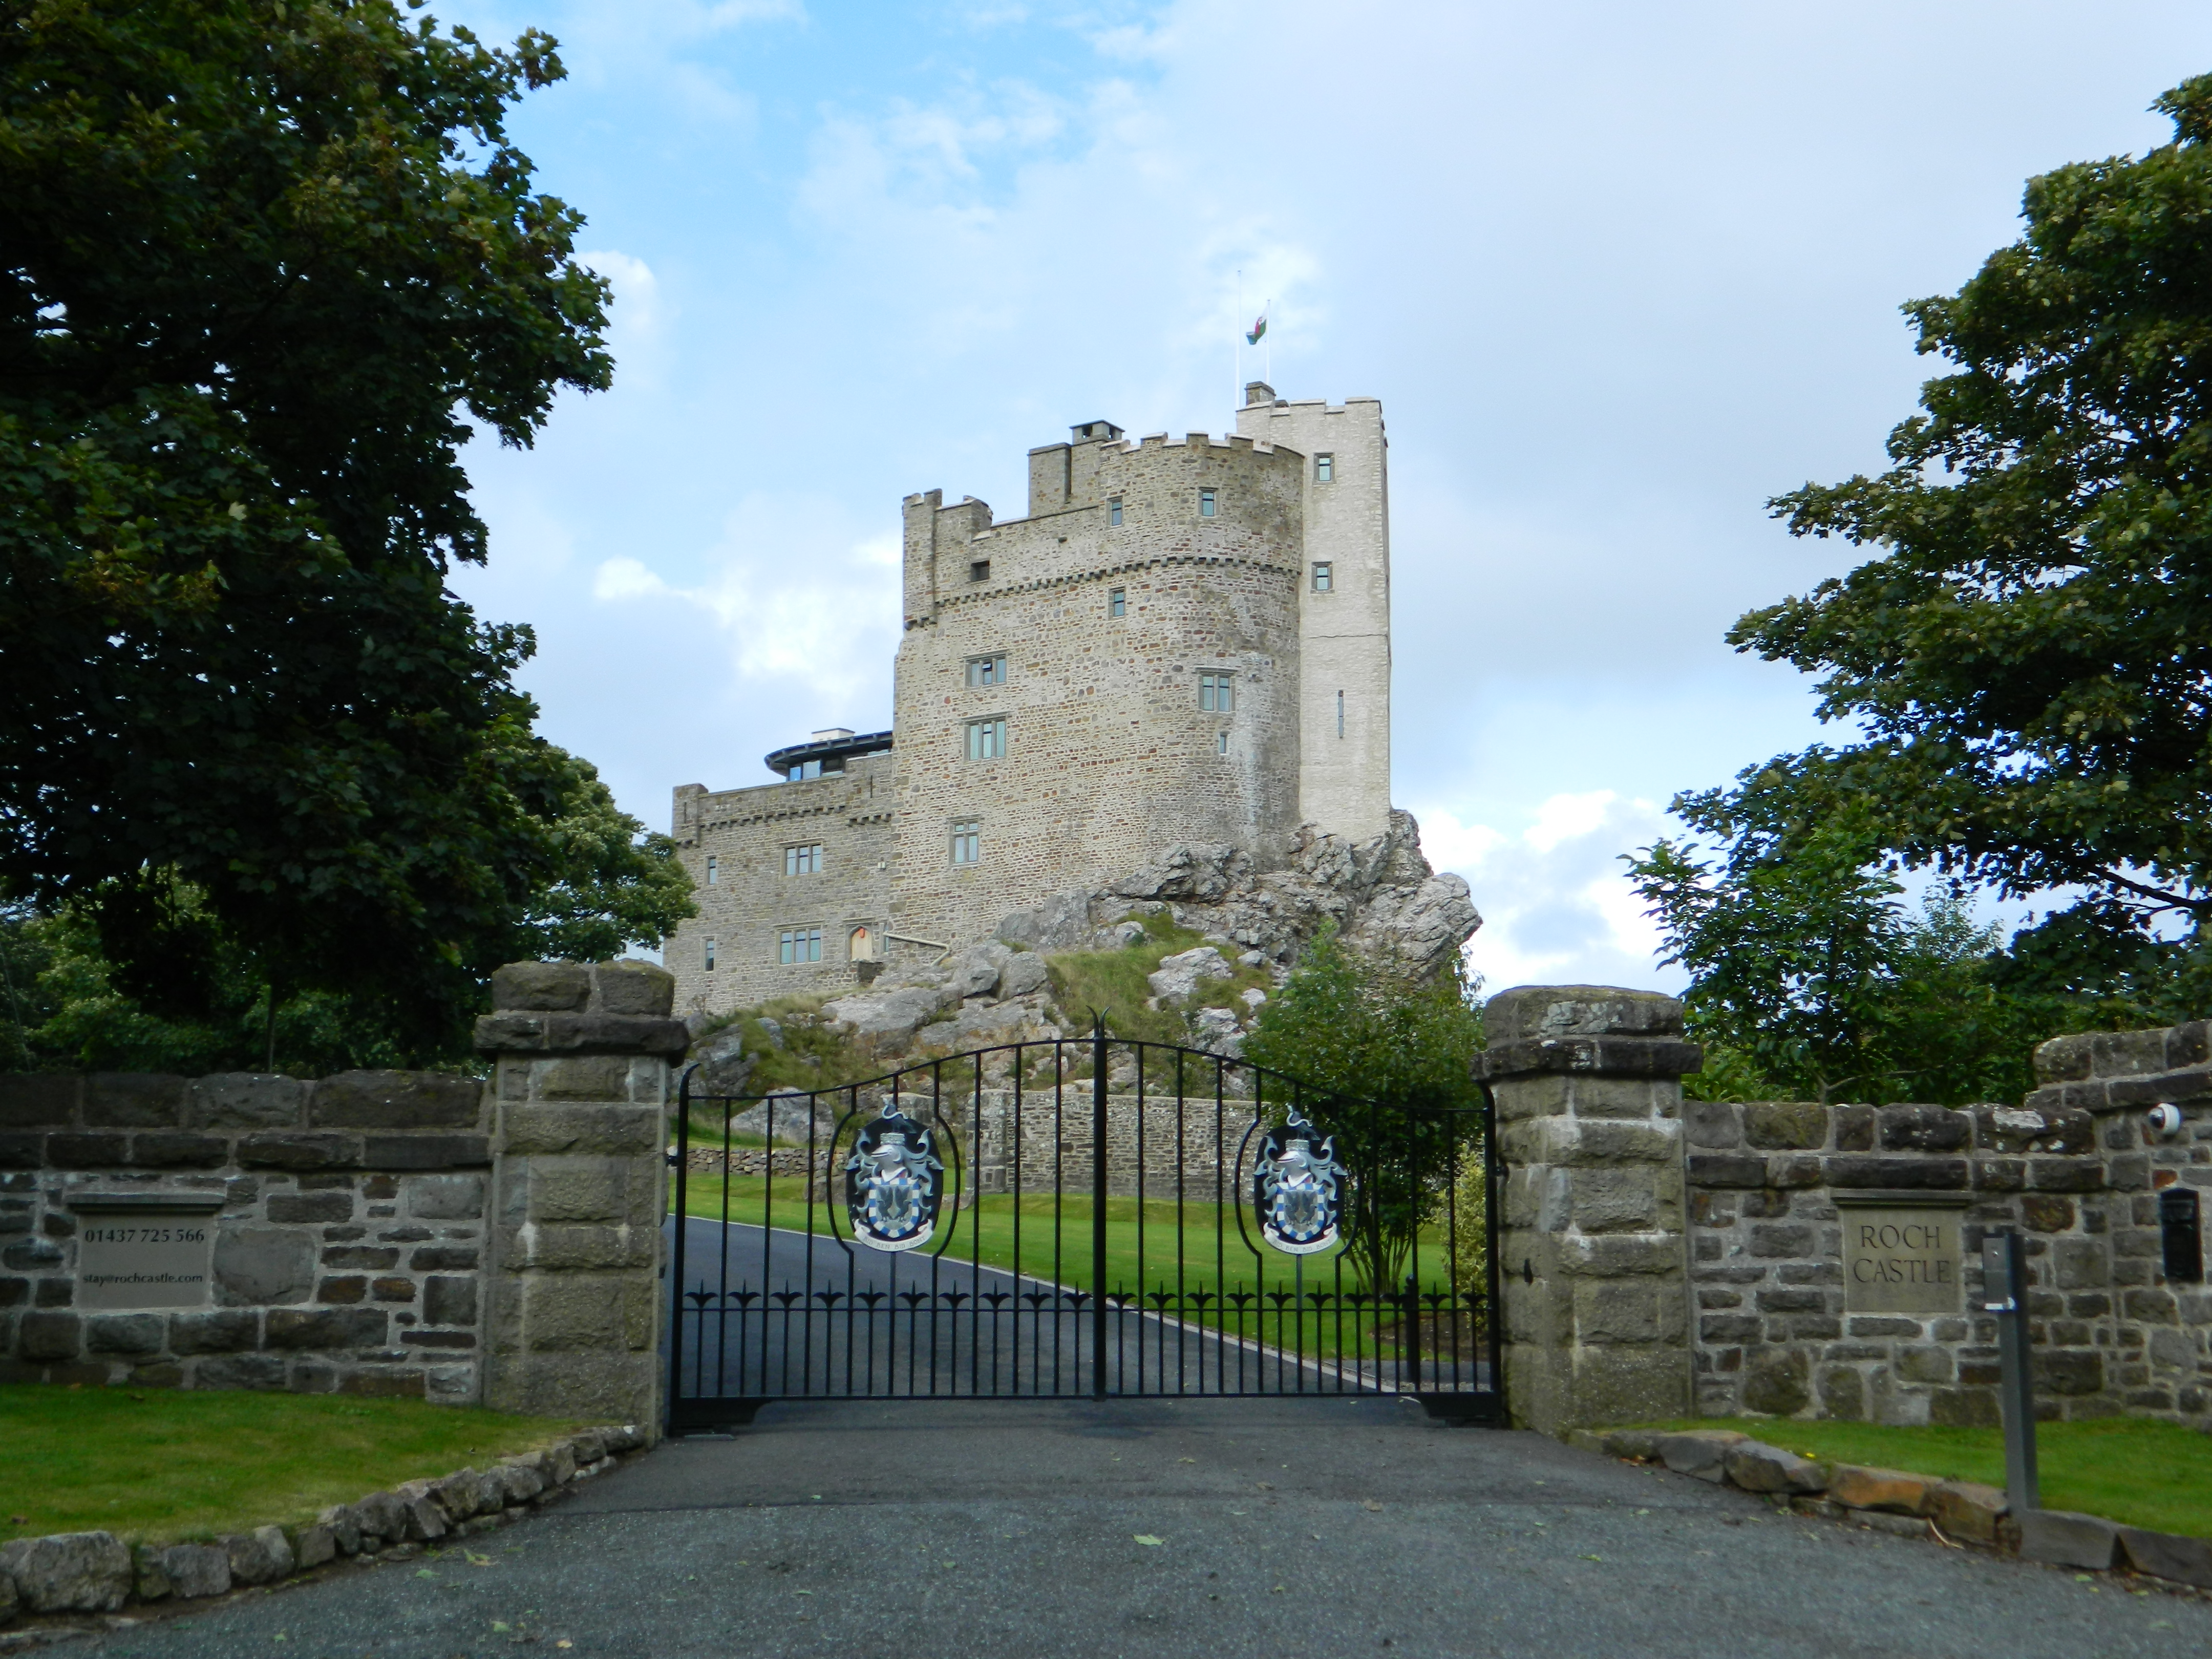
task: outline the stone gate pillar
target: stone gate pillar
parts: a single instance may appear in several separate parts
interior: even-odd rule
[[[1692,1398],[1685,1224],[1680,1077],[1701,1066],[1702,1050],[1682,1039],[1682,1005],[1657,993],[1576,986],[1516,988],[1498,994],[1485,1007],[1489,1044],[1475,1070],[1494,1090],[1503,1198],[1498,1246],[1504,1295],[1507,1402],[1514,1425],[1555,1435],[1574,1427],[1687,1415]]]
[[[665,1157],[670,1065],[688,1046],[686,1027],[670,1017],[675,981],[665,969],[639,961],[600,963],[525,963],[501,968],[493,977],[494,1012],[477,1020],[475,1046],[495,1060],[494,1193],[487,1290],[485,1405],[509,1412],[636,1423],[655,1433],[661,1417],[662,1233],[667,1186]]]

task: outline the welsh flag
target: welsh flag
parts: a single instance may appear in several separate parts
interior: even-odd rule
[[[1267,331],[1267,320],[1264,309],[1245,337],[1249,344],[1256,344]]]

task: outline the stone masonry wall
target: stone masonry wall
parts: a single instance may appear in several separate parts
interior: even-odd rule
[[[726,1012],[791,993],[848,991],[857,981],[848,945],[854,928],[868,927],[880,955],[894,963],[939,954],[911,945],[886,945],[890,917],[890,864],[896,853],[891,817],[894,755],[879,753],[851,757],[843,774],[712,793],[690,785],[677,793],[674,831],[679,860],[692,878],[697,915],[681,924],[662,951],[676,981],[676,1008],[687,1014]],[[778,939],[784,929],[822,929],[822,960],[815,963],[784,964],[779,960]],[[821,869],[807,874],[787,875],[785,849],[796,844],[822,847]],[[714,941],[715,966],[706,967],[706,942]]]
[[[511,964],[493,976],[495,1012],[477,1023],[477,1047],[495,1060],[493,1080],[408,1072],[356,1072],[314,1081],[259,1075],[35,1074],[0,1078],[0,1380],[396,1395],[542,1414],[658,1424],[667,1066],[689,1039],[670,1012],[674,981],[658,966],[625,963]],[[213,1237],[205,1306],[106,1310],[85,1306],[79,1257],[87,1219],[155,1196],[205,1211]]]
[[[2166,1282],[2158,1225],[2157,1192],[2177,1182],[2212,1188],[2212,1073],[2203,1023],[2170,1030],[2065,1037],[2044,1045],[2036,1059],[2045,1084],[2018,1108],[1689,1103],[1686,1109],[1698,1404],[1704,1415],[1741,1412],[1911,1423],[1994,1424],[1997,1419],[1995,1322],[1979,1311],[1981,1237],[1990,1227],[2018,1228],[2027,1240],[2038,1411],[2053,1418],[2145,1413],[2212,1427],[2212,1298],[2199,1284]],[[1958,1199],[1964,1269],[1960,1312],[1918,1316],[1845,1310],[1839,1199],[1879,1192]],[[2163,1099],[2180,1104],[2185,1121],[2170,1139],[2148,1126],[2145,1110]]]
[[[473,1403],[482,1400],[485,1186],[492,1161],[488,1091],[475,1079],[412,1073],[356,1072],[312,1082],[270,1075],[29,1074],[0,1078],[0,1380],[334,1391]],[[89,1310],[77,1306],[78,1234],[88,1218],[72,1206],[95,1194],[158,1193],[216,1199],[210,1305],[160,1311]]]

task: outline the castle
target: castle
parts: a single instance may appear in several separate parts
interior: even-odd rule
[[[666,942],[680,1012],[722,1012],[792,992],[845,990],[888,964],[923,962],[988,935],[1002,918],[1053,894],[1100,885],[1176,842],[1227,845],[1264,871],[1286,863],[1301,824],[1362,843],[1389,830],[1389,583],[1387,440],[1377,400],[1290,402],[1255,381],[1231,436],[1130,439],[1103,420],[1074,426],[1069,440],[1030,451],[1028,515],[998,524],[986,502],[928,491],[903,501],[903,618],[890,732],[827,730],[765,757],[777,782],[714,792],[692,783],[674,790],[672,835],[696,885],[698,914]]]

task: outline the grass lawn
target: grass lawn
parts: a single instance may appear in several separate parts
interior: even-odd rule
[[[580,1425],[406,1401],[267,1393],[111,1389],[13,1384],[0,1386],[0,1541],[52,1533],[105,1528],[130,1541],[164,1543],[276,1524],[305,1524],[323,1509],[416,1478],[434,1478],[549,1445]]]
[[[2038,1459],[2041,1498],[2045,1507],[2081,1511],[2156,1531],[2212,1537],[2212,1436],[2180,1425],[2144,1419],[2110,1418],[2038,1425]],[[1650,1426],[1732,1430],[1820,1462],[1856,1463],[2004,1487],[2005,1471],[2002,1432],[1996,1428],[1895,1427],[1850,1422],[1732,1419],[1675,1422]]]
[[[982,1194],[974,1206],[951,1216],[943,1263],[947,1275],[980,1258],[981,1265],[1086,1291],[1091,1285],[1091,1199],[1088,1194],[1026,1194],[1020,1197],[1018,1254],[1016,1238],[1017,1200],[1007,1194]],[[1334,1293],[1340,1249],[1304,1258],[1302,1280],[1296,1261],[1262,1245],[1257,1259],[1245,1245],[1230,1206],[1188,1200],[1182,1207],[1182,1291]],[[1107,1285],[1113,1291],[1177,1291],[1177,1206],[1171,1200],[1145,1200],[1140,1237],[1139,1200],[1125,1197],[1107,1199]],[[805,1232],[810,1222],[801,1181],[779,1177],[769,1218],[775,1227]],[[761,1177],[732,1176],[726,1220],[753,1224],[763,1223],[766,1182]],[[1225,1328],[1273,1345],[1278,1340],[1277,1307],[1255,1299],[1242,1316],[1229,1311]],[[1372,1311],[1361,1321],[1347,1310],[1342,1320],[1341,1352],[1372,1357],[1378,1352]],[[720,1174],[689,1183],[686,1205],[693,1216],[724,1219]],[[1323,1357],[1339,1352],[1337,1312],[1330,1307],[1316,1339],[1312,1304],[1307,1302],[1303,1351]],[[1422,1280],[1431,1289],[1447,1289],[1446,1256],[1438,1231],[1424,1232],[1421,1252]],[[831,1234],[830,1210],[817,1200],[811,1212],[811,1231],[821,1237]],[[1284,1311],[1280,1338],[1286,1346],[1298,1337],[1295,1310]],[[1359,1287],[1347,1261],[1342,1288],[1347,1293]],[[1055,1204],[1059,1211],[1059,1260],[1054,1258]],[[1222,1316],[1211,1314],[1202,1322],[1222,1328]],[[1381,1352],[1389,1358],[1395,1346],[1385,1340]]]

